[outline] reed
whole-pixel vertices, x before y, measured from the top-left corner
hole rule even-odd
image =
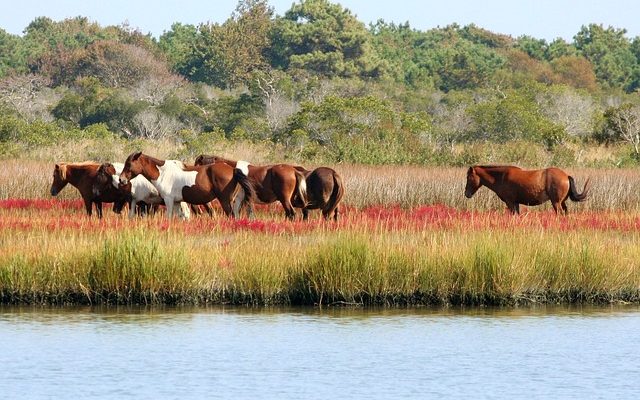
[[[640,302],[640,254],[639,215],[581,212],[567,218],[557,218],[546,212],[530,213],[518,219],[502,213],[457,211],[441,207],[429,211],[423,207],[410,210],[380,207],[351,213],[341,224],[313,221],[308,223],[283,221],[281,215],[261,210],[261,221],[198,218],[191,221],[167,223],[161,216],[131,221],[108,212],[102,222],[82,216],[80,208],[54,207],[39,209],[0,207],[0,298],[4,303],[109,304],[250,304],[254,305],[299,304],[417,305],[442,304],[490,305],[541,302],[593,303],[619,301]]]
[[[397,205],[407,208],[428,204],[439,204],[466,210],[502,210],[505,206],[494,194],[485,188],[480,189],[473,199],[466,199],[463,195],[466,169],[460,168],[401,166],[370,166],[338,165],[334,168],[342,175],[346,190],[344,202],[358,209],[365,207],[380,205]],[[583,203],[569,203],[570,211],[611,210],[640,211],[640,169],[575,169],[568,172],[576,178],[580,191],[586,179],[591,178],[592,186],[589,200]],[[22,160],[0,160],[0,199],[21,199],[48,198],[54,163],[50,162]],[[59,195],[61,199],[69,199],[78,198],[77,190],[70,187],[64,189]],[[551,206],[547,204],[538,208],[548,210]]]

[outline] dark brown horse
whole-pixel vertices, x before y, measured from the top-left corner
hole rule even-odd
[[[307,204],[303,205],[298,196],[295,197],[293,204],[295,207],[302,208],[303,218],[304,220],[308,219],[308,210],[315,209],[320,209],[324,218],[328,220],[333,212],[333,220],[338,221],[339,209],[339,204],[344,194],[344,187],[341,176],[333,169],[326,167],[319,167],[311,171],[305,169],[301,167],[294,167],[305,174],[307,189]]]
[[[243,189],[239,195],[241,204],[251,203],[255,194],[246,175],[241,171],[223,163],[219,163],[201,166],[188,166],[179,161],[171,160],[162,160],[137,152],[129,156],[119,177],[121,184],[126,184],[137,175],[142,175],[153,184],[164,201],[168,217],[172,216],[174,204],[184,201],[191,204],[205,204],[217,198],[227,216],[236,216],[231,206],[239,186]]]
[[[119,191],[115,188],[109,188],[98,195],[94,195],[93,188],[97,173],[100,164],[89,162],[81,163],[59,163],[55,165],[53,173],[53,181],[50,190],[51,195],[55,196],[68,184],[70,184],[78,189],[84,202],[87,214],[91,217],[93,205],[95,204],[96,212],[99,218],[102,218],[102,202],[113,203],[113,212],[120,213],[125,204],[131,200],[131,196]]]
[[[486,186],[495,193],[507,206],[510,212],[514,214],[520,214],[519,204],[531,206],[539,205],[550,200],[556,213],[563,212],[568,215],[568,209],[566,203],[567,199],[577,202],[581,202],[587,199],[589,188],[589,180],[586,180],[582,193],[577,192],[574,178],[557,168],[550,168],[538,170],[526,170],[513,166],[471,166],[467,172],[467,181],[465,191],[465,196],[470,199],[481,186]]]
[[[200,155],[195,160],[195,165],[214,165],[220,163],[239,168],[246,168],[246,172],[251,184],[255,191],[256,197],[260,203],[267,204],[278,201],[282,204],[287,219],[295,219],[295,211],[292,203],[294,195],[299,197],[301,202],[306,204],[306,183],[304,175],[301,171],[296,170],[294,166],[286,164],[281,164],[262,166],[256,166],[243,162],[239,162],[216,156]],[[249,217],[253,217],[253,208],[250,202],[248,208]]]

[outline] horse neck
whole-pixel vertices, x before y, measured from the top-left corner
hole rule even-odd
[[[165,165],[165,161],[157,159],[153,157],[148,156],[144,156],[144,160],[143,167],[141,175],[143,175],[148,181],[157,180],[161,178],[162,172],[160,168],[161,166]]]
[[[237,164],[237,161],[222,158],[218,158],[218,160],[230,166],[235,168]]]
[[[476,173],[480,178],[482,184],[490,188],[495,187],[497,183],[500,179],[499,178],[506,173],[506,167],[476,167]]]
[[[90,167],[83,165],[78,165],[66,164],[66,177],[65,181],[76,187],[81,183],[82,179],[86,174]]]

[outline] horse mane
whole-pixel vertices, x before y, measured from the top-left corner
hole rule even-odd
[[[501,176],[509,169],[521,169],[520,167],[508,165],[474,165],[473,168],[480,168],[484,170],[488,174],[495,178]]]
[[[88,169],[88,168],[99,164],[95,162],[91,161],[84,161],[82,162],[69,163],[67,162],[61,162],[57,164],[60,172],[60,176],[63,180],[67,180],[67,176],[69,172],[68,170],[69,168],[74,169]]]

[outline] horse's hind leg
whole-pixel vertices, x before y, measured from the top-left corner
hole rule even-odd
[[[288,200],[280,200],[281,203],[284,209],[286,218],[290,220],[294,220],[295,218],[295,211],[290,201]]]
[[[566,204],[566,200],[561,203],[562,210],[563,210],[565,215],[568,215],[569,214],[567,205]]]

